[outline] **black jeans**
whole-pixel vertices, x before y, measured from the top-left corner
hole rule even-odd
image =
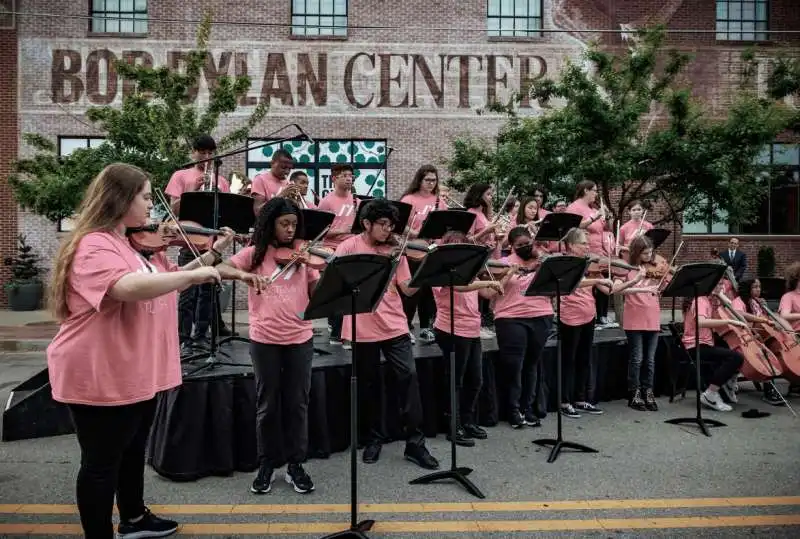
[[[609,295],[602,292],[595,287],[592,292],[595,300],[596,310],[596,316],[597,320],[607,317],[609,308],[610,299]]]
[[[590,375],[591,367],[591,357],[594,333],[595,321],[593,320],[586,324],[578,326],[570,326],[559,321],[559,337],[562,341],[562,404],[573,404],[579,402],[586,402],[594,394],[592,380]]]
[[[450,363],[450,351],[453,350],[455,365],[455,377],[457,397],[457,406],[456,415],[458,424],[462,425],[475,424],[476,405],[482,384],[482,352],[481,341],[479,337],[471,338],[462,337],[457,335],[453,336],[438,329],[434,329],[435,338],[443,356],[449,397]],[[451,399],[447,398],[446,407],[447,413],[451,413],[450,406]]]
[[[306,461],[308,445],[308,411],[313,355],[313,338],[301,344],[279,345],[251,342],[250,351],[256,388],[256,432],[259,463],[276,469],[287,463],[298,464]]]
[[[436,307],[433,295],[432,290],[429,286],[423,286],[414,295],[410,296],[401,295],[404,310],[410,331],[415,314],[419,313],[419,329],[430,329],[436,314]],[[422,262],[410,261],[408,263],[412,277]]]
[[[495,320],[495,327],[499,359],[512,373],[507,398],[507,405],[510,413],[520,412],[522,413],[533,412],[533,404],[541,389],[542,380],[538,368],[546,342],[552,327],[552,316],[544,316],[533,318],[500,318]]]
[[[700,360],[701,364],[705,363],[717,365],[709,380],[710,384],[721,386],[731,379],[740,369],[744,359],[742,355],[728,348],[712,346],[700,344]],[[695,347],[686,349],[694,360]]]
[[[628,375],[628,391],[634,391],[637,389],[648,390],[653,388],[653,383],[655,360],[655,354],[657,349],[659,332],[655,331],[627,330],[626,334],[629,352]],[[643,366],[645,372],[641,374]]]
[[[180,292],[178,309],[179,313],[179,338],[181,343],[191,341],[193,325],[195,330],[194,334],[199,337],[205,336],[212,322],[212,305],[214,290],[214,285],[209,283],[194,285]],[[187,248],[182,248],[179,253],[178,265],[182,266],[194,260],[194,255]],[[214,315],[213,320],[216,325],[217,319]]]
[[[361,411],[362,425],[361,437],[364,445],[381,444],[386,438],[383,429],[384,408],[382,391],[380,358],[382,353],[396,380],[400,402],[401,414],[405,422],[407,444],[424,446],[424,435],[422,431],[423,413],[416,369],[410,337],[405,334],[388,340],[373,342],[355,342],[354,347],[359,384],[358,393],[358,406]]]
[[[81,463],[77,478],[77,503],[84,534],[87,539],[111,539],[115,537],[112,520],[112,516],[115,496],[121,520],[134,519],[144,514],[145,506],[143,498],[145,457],[145,448],[155,412],[155,398],[142,402],[119,406],[68,405],[76,432],[81,451]]]

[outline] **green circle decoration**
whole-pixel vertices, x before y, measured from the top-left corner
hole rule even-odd
[[[349,160],[347,155],[342,154],[338,154],[336,157],[336,162],[341,163],[345,163]]]
[[[328,151],[332,153],[335,153],[340,151],[340,144],[337,142],[332,142],[328,143]]]
[[[368,185],[370,185],[370,186],[374,184],[376,180],[376,177],[372,175],[369,175],[364,178],[364,182]]]
[[[303,163],[307,163],[311,162],[312,159],[310,155],[303,153],[305,154],[301,154],[298,160],[298,161]]]
[[[378,180],[376,184],[376,187],[383,187],[385,186],[385,182],[382,180]]]
[[[319,162],[322,163],[330,163],[331,161],[330,156],[328,155],[321,155],[319,158]]]
[[[372,195],[376,198],[382,198],[384,197],[384,193],[382,189],[375,189],[372,191]]]

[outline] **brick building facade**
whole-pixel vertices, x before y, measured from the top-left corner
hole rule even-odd
[[[771,57],[777,52],[800,54],[800,35],[774,32],[800,29],[800,13],[794,0],[723,1],[695,0],[458,0],[386,2],[375,0],[272,1],[242,0],[233,4],[204,0],[186,2],[133,0],[82,1],[58,3],[46,0],[0,0],[17,11],[12,23],[0,30],[0,145],[0,174],[6,178],[12,157],[31,153],[21,142],[21,132],[35,132],[59,142],[62,151],[98,142],[103,134],[92,129],[81,117],[88,106],[119,103],[126,88],[109,67],[109,60],[119,58],[177,66],[193,42],[197,24],[206,9],[215,9],[211,52],[195,102],[202,106],[207,96],[207,84],[221,74],[249,74],[254,82],[239,111],[222,122],[217,138],[243,123],[259,99],[270,99],[272,109],[253,135],[262,136],[295,122],[317,141],[315,145],[296,145],[296,157],[312,175],[312,186],[322,195],[329,189],[328,169],[332,161],[349,160],[359,166],[357,189],[398,197],[421,163],[441,164],[449,155],[451,138],[465,132],[491,137],[502,120],[474,112],[492,98],[502,99],[530,78],[557,74],[565,60],[579,61],[586,42],[596,38],[610,48],[621,44],[619,33],[599,32],[654,21],[668,24],[671,44],[695,54],[687,75],[696,93],[716,115],[723,114],[738,80],[739,55],[747,44],[759,41],[759,81],[763,85]],[[754,236],[739,234],[754,271],[758,246],[774,246],[779,272],[791,261],[800,259],[800,198],[798,146],[776,146],[770,158],[788,171],[788,185],[769,200],[767,220],[793,219],[790,228],[769,224],[753,229]],[[13,250],[16,230],[25,233],[46,261],[52,257],[58,242],[57,225],[25,212],[18,212],[6,182],[1,182],[0,222],[6,232],[0,239],[3,256]],[[711,246],[724,247],[730,232],[726,227],[685,224],[683,261],[705,259]],[[248,153],[223,165],[223,174],[245,169],[251,177],[269,158],[269,150]],[[382,176],[385,147],[395,148]],[[774,217],[778,204],[791,204]],[[529,103],[530,114],[544,113]],[[771,235],[773,231],[799,234]]]

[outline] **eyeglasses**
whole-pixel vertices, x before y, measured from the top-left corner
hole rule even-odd
[[[382,220],[374,223],[374,226],[378,226],[382,228],[391,230],[395,228],[395,224],[389,221]]]

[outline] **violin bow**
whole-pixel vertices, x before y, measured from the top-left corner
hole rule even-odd
[[[673,263],[680,251],[684,244],[684,241],[682,240],[675,252],[673,256],[668,265],[667,270],[661,279],[656,290],[660,290],[671,268]]]
[[[322,240],[322,239],[328,232],[330,228],[329,224],[312,240],[306,244],[303,248],[293,255],[291,259],[279,272],[269,279],[268,284],[272,284],[279,278],[287,272],[291,267],[295,265],[302,255],[309,251],[313,247]]]
[[[198,251],[191,242],[180,224],[176,215],[172,211],[167,199],[160,189],[155,189],[154,192],[160,204],[164,206],[167,216],[171,219],[179,234],[186,244],[187,247],[195,258],[203,266],[207,266],[202,259],[202,255]]]

